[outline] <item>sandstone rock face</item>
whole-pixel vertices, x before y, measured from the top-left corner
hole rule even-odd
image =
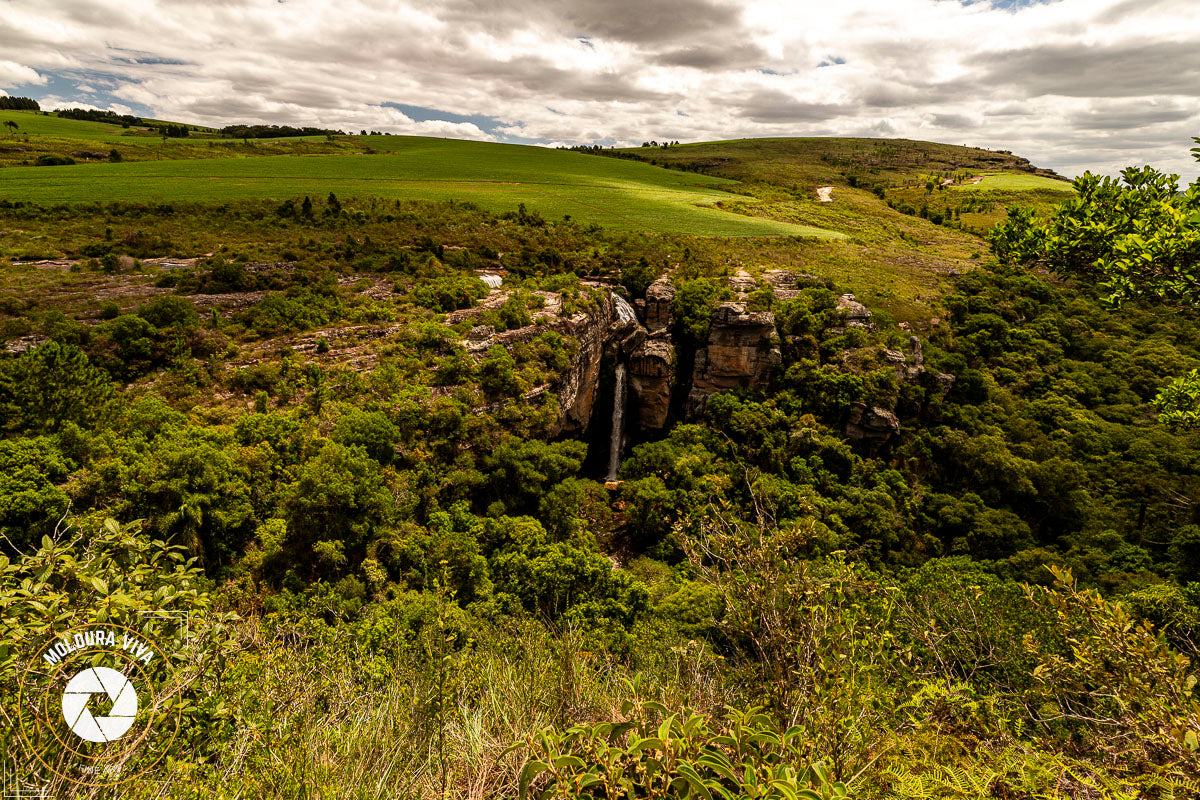
[[[560,402],[560,417],[553,434],[582,432],[588,430],[597,394],[604,351],[613,324],[618,321],[612,295],[606,293],[599,308],[581,312],[552,324],[553,328],[576,340],[577,347],[571,366],[561,380],[554,388]]]
[[[869,309],[859,302],[853,294],[846,294],[839,297],[837,301],[838,310],[848,327],[854,327],[873,328],[872,315]]]
[[[469,354],[477,358],[494,346],[510,347],[518,342],[531,341],[548,330],[555,331],[574,341],[576,346],[571,365],[553,385],[536,387],[528,396],[532,397],[547,391],[556,392],[561,413],[550,435],[583,433],[589,427],[597,394],[605,349],[614,335],[620,334],[625,342],[640,329],[635,320],[622,320],[612,293],[602,291],[596,306],[566,316],[563,312],[561,296],[555,293],[537,292],[546,303],[534,315],[534,324],[497,334],[491,326],[477,325],[470,330],[464,343]],[[475,308],[456,311],[446,316],[448,325],[476,317],[482,310],[501,306],[510,293],[496,290]],[[638,342],[629,340],[628,345],[630,352]]]
[[[640,324],[634,309],[621,295],[609,294],[613,307],[613,316],[606,335],[607,355],[622,363],[633,353],[646,337],[646,331]]]
[[[781,362],[778,334],[775,327],[774,315],[768,312],[747,312],[743,303],[723,303],[716,308],[711,316],[709,338],[706,346],[697,351],[686,411],[688,418],[694,417],[702,411],[709,395],[718,392],[737,388],[766,389],[773,368]]]
[[[754,291],[757,285],[756,281],[749,273],[744,270],[737,270],[739,271],[728,279],[729,288],[743,298],[750,292]]]
[[[648,287],[644,304],[644,317],[646,329],[651,333],[667,329],[672,322],[671,307],[675,292],[674,287],[669,278],[663,277],[655,281]]]
[[[629,364],[630,385],[632,390],[638,425],[644,430],[661,430],[667,422],[673,385],[676,375],[674,349],[669,339],[665,338],[644,339],[630,357]]]
[[[884,443],[900,431],[900,421],[892,411],[879,407],[856,402],[852,404],[849,418],[844,429],[844,434],[852,440],[863,441],[879,445]]]

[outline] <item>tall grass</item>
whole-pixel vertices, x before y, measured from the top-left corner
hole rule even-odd
[[[266,638],[259,627],[247,623],[239,633],[239,665],[230,671],[247,676],[244,686],[225,686],[238,716],[229,736],[199,770],[175,776],[163,796],[233,798],[464,798],[514,797],[525,753],[509,749],[515,743],[530,740],[538,731],[582,721],[616,720],[638,671],[664,705],[714,711],[731,700],[721,687],[713,660],[701,647],[683,645],[623,661],[587,650],[582,635],[570,630],[556,636],[534,623],[494,633],[443,656],[434,630],[415,644],[386,656],[369,655],[350,642],[301,644]]]

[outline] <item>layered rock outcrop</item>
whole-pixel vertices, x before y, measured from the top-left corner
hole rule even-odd
[[[782,361],[774,315],[769,312],[748,312],[744,303],[721,303],[712,313],[707,344],[697,351],[686,407],[686,415],[693,418],[702,412],[709,396],[714,393],[739,388],[761,390],[767,388],[772,371]]]
[[[674,285],[668,277],[656,279],[648,288],[645,299],[639,305],[647,336],[632,353],[629,359],[630,386],[638,427],[644,431],[657,431],[664,428],[668,419],[677,378],[675,349],[669,330],[672,320],[672,305],[675,293]]]
[[[847,438],[858,441],[867,441],[880,446],[900,432],[900,422],[895,413],[887,409],[858,402],[852,404],[849,418],[843,431]]]
[[[642,430],[662,430],[668,419],[673,388],[676,376],[674,347],[668,337],[645,339],[632,354],[629,361],[629,372],[634,404],[637,412],[637,423]]]
[[[594,284],[591,302],[584,308],[567,315],[559,295],[543,291],[544,306],[535,313],[535,325],[501,333],[479,324],[465,336],[467,351],[478,357],[490,347],[531,340],[547,330],[558,331],[575,343],[571,364],[554,383],[537,387],[536,394],[552,390],[558,397],[560,413],[553,435],[580,435],[596,424],[602,428],[613,421],[593,418],[602,376],[616,364],[627,378],[628,404],[621,407],[638,431],[651,433],[663,430],[671,419],[674,394],[683,392],[682,414],[688,420],[701,415],[711,394],[735,389],[766,390],[782,358],[774,314],[768,311],[748,311],[745,302],[723,302],[712,311],[706,343],[696,351],[689,371],[681,374],[680,355],[670,333],[673,286],[666,278],[654,282],[636,308],[606,286]],[[920,339],[914,336],[906,349],[861,348],[843,353],[845,369],[876,369],[881,362],[893,365],[900,380],[925,386],[936,395],[948,391],[954,377],[926,370]],[[900,421],[893,409],[858,402],[851,407],[842,433],[849,439],[874,447],[882,446],[900,433]],[[851,295],[843,295],[837,302],[845,327],[872,327],[871,312]],[[778,296],[800,295],[798,275],[777,270],[764,276]],[[477,308],[449,314],[450,324],[468,319],[484,309],[501,305],[508,293],[497,289]]]
[[[669,278],[663,277],[655,281],[648,287],[644,304],[644,317],[646,330],[651,334],[666,330],[672,322],[672,314],[671,309],[675,292],[674,287]]]
[[[589,428],[597,395],[605,351],[617,336],[629,354],[640,342],[636,333],[640,327],[631,312],[627,315],[620,313],[613,294],[603,290],[597,293],[593,305],[569,315],[563,314],[562,299],[558,293],[538,292],[545,304],[534,315],[534,324],[499,333],[487,325],[476,326],[467,334],[465,344],[469,354],[478,357],[495,345],[510,347],[517,342],[530,341],[548,330],[555,331],[574,341],[575,349],[570,366],[553,385],[538,387],[533,391],[538,394],[549,389],[557,394],[560,410],[558,420],[551,430],[552,435],[583,433]],[[447,323],[452,324],[477,316],[481,311],[501,306],[510,294],[497,289],[476,308],[453,312],[447,316]]]

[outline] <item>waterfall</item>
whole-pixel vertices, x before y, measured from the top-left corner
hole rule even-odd
[[[617,315],[620,322],[625,323],[637,320],[636,312],[633,308],[621,295],[613,293],[614,304]]]
[[[610,443],[609,466],[607,480],[612,481],[617,480],[623,434],[623,424],[626,401],[626,366],[619,362],[616,367],[613,414]]]

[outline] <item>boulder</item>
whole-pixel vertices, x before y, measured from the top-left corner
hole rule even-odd
[[[851,407],[850,415],[843,432],[849,439],[881,445],[900,432],[900,421],[892,411],[876,406],[872,406],[856,401]]]
[[[837,299],[837,307],[847,327],[873,328],[872,314],[862,303],[858,302],[853,294],[844,294]]]

